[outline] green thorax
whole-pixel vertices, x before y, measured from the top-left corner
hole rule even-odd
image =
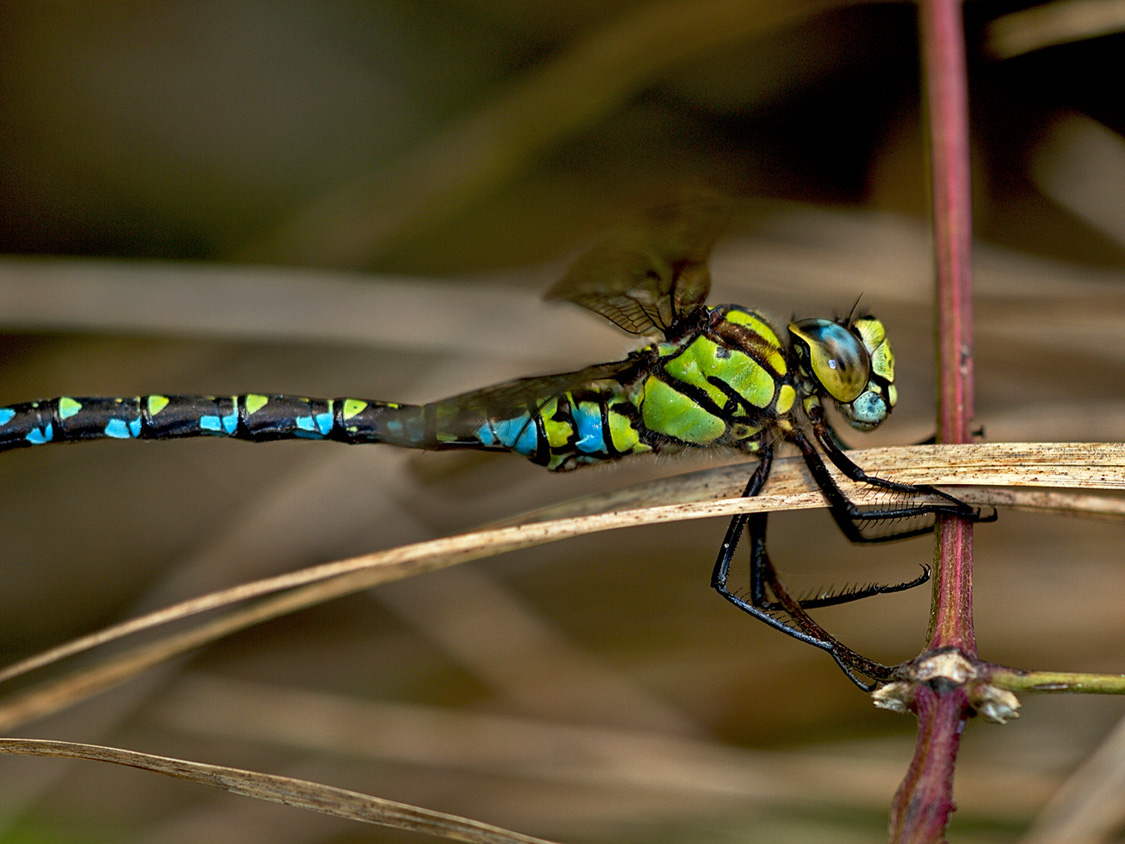
[[[674,446],[710,447],[725,446],[755,452],[763,434],[789,415],[797,395],[787,357],[787,347],[761,313],[735,306],[698,308],[670,338],[638,352],[639,376],[627,388],[628,397],[638,410],[648,443],[655,448]]]

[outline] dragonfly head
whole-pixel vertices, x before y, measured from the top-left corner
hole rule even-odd
[[[848,423],[857,430],[868,431],[879,425],[889,414],[897,399],[897,391],[894,385],[894,359],[881,322],[873,317],[867,316],[851,320],[806,319],[790,323],[788,328],[801,375],[814,384],[817,394],[830,396]]]

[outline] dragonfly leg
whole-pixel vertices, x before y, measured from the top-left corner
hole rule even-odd
[[[861,586],[846,588],[840,591],[812,598],[803,598],[798,601],[803,609],[808,609],[838,605],[879,595],[891,594],[908,590],[924,584],[930,579],[932,569],[927,565],[923,565],[921,573],[913,579],[896,584],[883,584],[873,583]]]
[[[740,513],[732,517],[718,555],[712,577],[712,586],[730,601],[736,596],[730,594],[726,588],[730,568],[736,549],[750,517],[748,513]],[[764,485],[772,468],[773,456],[772,446],[763,445],[758,455],[760,461],[748,482],[742,497],[749,498],[757,496]],[[751,567],[751,598],[755,606],[766,603],[762,578]],[[762,618],[754,612],[750,612],[757,617]]]
[[[864,657],[836,640],[807,615],[805,606],[822,606],[912,587],[928,579],[928,570],[920,579],[893,587],[870,586],[863,589],[803,602],[791,597],[778,577],[766,550],[767,513],[741,513],[732,518],[713,570],[712,585],[721,596],[751,616],[792,637],[828,652],[851,680],[867,692],[876,684],[862,680],[862,675],[878,681],[889,675],[891,669]],[[750,534],[750,593],[748,599],[731,592],[728,587],[730,567],[739,541],[744,531]],[[761,461],[750,479],[744,492],[744,497],[753,497],[759,493],[772,467],[772,449],[763,448],[759,455]],[[780,617],[779,613],[785,613],[789,621]],[[775,600],[767,598],[770,593]]]
[[[877,683],[890,675],[892,668],[871,660],[854,651],[829,634],[805,612],[805,604],[791,596],[780,581],[766,550],[767,513],[738,514],[733,517],[714,569],[712,585],[724,598],[745,612],[793,638],[828,652],[852,682],[865,691],[870,691]],[[751,585],[749,599],[733,594],[727,587],[730,566],[739,538],[744,530],[749,532],[751,547]],[[866,595],[843,596],[838,602],[857,599]],[[753,476],[747,490],[755,485]],[[772,594],[775,600],[767,600],[767,594]],[[897,591],[893,587],[881,591]],[[779,617],[783,612],[788,620]],[[863,677],[872,678],[870,683]]]
[[[896,520],[931,514],[953,515],[973,521],[995,521],[995,511],[987,515],[951,495],[929,485],[905,484],[869,475],[846,456],[837,444],[824,417],[817,415],[813,420],[814,435],[827,456],[845,476],[856,482],[887,490],[914,495],[929,494],[943,499],[950,503],[924,504],[863,510],[852,502],[839,487],[828,471],[819,453],[805,436],[798,431],[791,438],[799,448],[812,475],[827,499],[834,519],[841,530],[850,540],[857,543],[884,542],[931,533],[932,525],[902,530],[881,536],[865,536],[858,526],[863,522]]]
[[[821,643],[820,647],[827,651],[850,680],[864,691],[870,691],[893,673],[892,667],[873,661],[845,645],[826,631],[807,614],[802,603],[791,596],[780,581],[765,549],[766,514],[762,513],[759,524],[752,518],[748,526],[751,533],[752,548],[761,552],[760,569],[762,578],[798,631]],[[871,678],[867,682],[863,677]]]

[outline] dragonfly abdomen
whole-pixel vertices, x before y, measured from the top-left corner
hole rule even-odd
[[[464,403],[465,397],[426,405],[424,410],[436,433],[440,448],[472,447],[516,452],[553,471],[565,471],[593,463],[609,461],[653,450],[644,438],[638,410],[621,385],[606,384],[562,392],[545,398],[530,399],[522,409],[499,413],[483,404],[477,413],[467,412]]]
[[[248,394],[220,397],[199,395],[120,397],[63,397],[0,408],[0,451],[55,442],[76,442],[97,439],[169,439],[190,437],[219,436],[258,442],[286,439],[325,439],[349,443],[384,442],[401,446],[427,448],[434,437],[426,437],[422,406],[354,399],[319,399],[285,395]]]
[[[516,452],[557,471],[649,450],[639,434],[636,408],[617,389],[566,392],[529,405],[523,412],[502,415],[467,410],[461,398],[421,405],[349,398],[323,399],[284,395],[248,394],[232,396],[180,395],[153,395],[133,397],[59,397],[0,408],[0,451],[45,444],[106,439],[154,440],[214,436],[257,442],[291,439],[323,439],[352,444],[384,443],[400,447],[434,450],[468,448]]]

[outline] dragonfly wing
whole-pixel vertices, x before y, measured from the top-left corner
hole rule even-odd
[[[630,380],[637,365],[631,358],[621,361],[591,366],[577,371],[519,379],[464,393],[435,403],[457,409],[462,413],[476,417],[481,415],[498,418],[521,414],[531,408],[538,408],[555,397],[567,392],[597,389],[601,382],[622,382]]]
[[[709,290],[710,280],[707,261],[714,244],[722,232],[730,216],[731,204],[721,198],[707,196],[670,203],[652,210],[639,222],[622,230],[594,247],[577,260],[564,278],[548,291],[547,299],[568,299],[607,318],[628,332],[641,335],[665,332],[674,322],[703,303]]]

